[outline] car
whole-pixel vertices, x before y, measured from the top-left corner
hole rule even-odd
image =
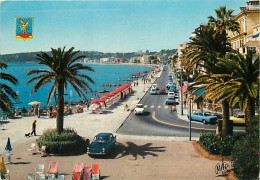
[[[165,104],[168,105],[175,105],[176,103],[175,99],[173,98],[175,97],[170,97],[168,96],[165,101]]]
[[[168,97],[175,97],[175,93],[173,92],[169,92],[168,95]]]
[[[172,86],[174,86],[172,82],[169,82],[166,86],[167,90],[168,89]]]
[[[178,98],[179,96],[178,92],[177,94],[176,92],[174,95],[175,98]]]
[[[195,112],[191,114],[191,119],[193,121],[198,121],[204,123],[202,124],[211,123],[213,124],[216,123],[218,118],[217,117],[216,115],[212,115],[209,111],[196,110]],[[188,113],[187,115],[188,119],[190,119],[189,116],[190,116]]]
[[[160,90],[159,89],[157,84],[152,84],[152,89]]]
[[[134,110],[135,115],[144,114],[145,110],[143,104],[136,104],[136,106]]]
[[[150,94],[153,95],[157,95],[158,93],[157,94],[157,89],[153,88],[150,89]]]
[[[245,125],[245,115],[243,114],[235,114],[234,116],[230,116],[230,120],[232,120],[234,125]]]
[[[165,89],[160,89],[158,93],[161,94],[167,94]]]
[[[111,133],[100,133],[96,135],[91,143],[87,148],[87,153],[89,156],[94,155],[106,155],[110,153],[115,146],[116,142],[116,136],[115,136]]]
[[[170,86],[169,91],[170,92],[175,92],[176,91],[176,87],[174,86]]]

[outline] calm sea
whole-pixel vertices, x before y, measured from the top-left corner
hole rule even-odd
[[[14,102],[15,106],[20,108],[25,107],[27,108],[31,106],[27,104],[32,101],[38,101],[42,102],[41,107],[45,107],[47,99],[51,84],[39,89],[37,92],[30,95],[32,87],[33,87],[34,83],[30,84],[26,86],[26,82],[30,79],[36,75],[26,76],[26,73],[31,70],[38,69],[47,69],[46,66],[37,64],[25,63],[16,63],[14,64],[7,64],[9,67],[1,72],[6,72],[11,74],[18,79],[19,83],[16,87],[11,85],[15,92],[18,92],[19,96],[19,101]],[[141,66],[127,65],[108,65],[86,64],[93,68],[97,72],[87,72],[85,73],[95,81],[95,85],[88,83],[94,91],[97,91],[105,89],[109,91],[116,89],[118,87],[104,87],[103,85],[108,83],[115,84],[123,84],[128,82],[126,81],[117,81],[120,80],[126,80],[134,74],[145,71],[149,71],[153,69],[152,67]],[[73,102],[82,100],[84,99],[79,98],[75,91],[69,85],[65,93],[65,100],[69,102],[72,100]],[[101,96],[103,95],[95,92],[92,96],[89,91],[87,97],[90,101],[90,98],[97,98],[97,96]],[[54,96],[51,101],[51,104],[55,104]],[[72,99],[70,99],[70,91],[72,91]]]

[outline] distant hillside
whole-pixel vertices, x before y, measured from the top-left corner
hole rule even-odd
[[[36,58],[36,54],[41,53],[39,52],[31,52],[27,53],[22,53],[10,54],[0,55],[0,62],[11,63],[28,63],[28,62],[32,63],[34,62],[38,62],[38,60],[34,58]],[[82,55],[86,55],[86,57],[92,60],[103,58],[107,58],[111,57],[118,58],[124,58],[129,59],[133,57],[140,56],[142,56],[142,54],[134,52],[122,53],[106,53],[95,51],[82,51],[78,54]],[[173,54],[177,51],[177,49],[174,49],[170,50],[162,50],[159,52],[148,52],[144,54],[149,55],[153,55],[158,53],[162,54],[166,54],[169,56]],[[49,53],[51,52],[46,52]]]

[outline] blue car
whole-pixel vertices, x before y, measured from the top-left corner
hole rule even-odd
[[[150,94],[153,95],[157,95],[158,94],[157,89],[153,88],[151,89],[150,90]]]
[[[94,138],[92,142],[87,148],[87,154],[92,155],[105,155],[111,152],[112,150],[115,146],[116,140],[116,136],[115,136],[111,133],[98,133]]]
[[[176,91],[176,87],[174,86],[170,86],[169,91],[170,92],[175,92]]]
[[[218,120],[217,116],[213,115],[208,111],[206,111],[196,110],[195,112],[191,114],[191,120],[193,121],[197,121],[201,122],[205,124],[208,123],[212,123],[212,124],[217,122],[217,118]],[[189,119],[189,114],[187,116]]]
[[[165,104],[168,105],[175,105],[176,103],[175,98],[173,97],[167,97],[165,101]]]

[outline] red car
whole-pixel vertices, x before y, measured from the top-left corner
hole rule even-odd
[[[167,94],[165,89],[160,89],[159,92],[159,94]]]

